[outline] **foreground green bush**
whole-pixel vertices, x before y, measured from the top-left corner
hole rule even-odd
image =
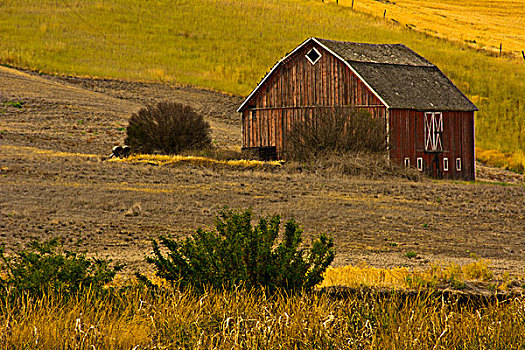
[[[5,255],[4,247],[0,247],[1,270],[0,281],[0,296],[3,298],[9,295],[16,297],[23,294],[28,294],[32,296],[41,296],[50,291],[63,292],[67,294],[78,292],[83,287],[87,287],[94,291],[100,291],[104,285],[112,281],[118,271],[122,269],[123,265],[110,266],[111,260],[97,259],[89,259],[85,255],[74,252],[60,250],[60,245],[58,239],[53,239],[44,242],[36,241],[31,242],[27,248],[16,251],[9,257]]]
[[[191,236],[182,241],[177,241],[165,236],[160,238],[160,243],[153,241],[153,255],[146,260],[155,266],[157,276],[178,284],[182,288],[191,286],[201,291],[208,287],[231,289],[241,284],[248,288],[262,286],[271,291],[278,289],[289,291],[312,288],[322,281],[322,275],[334,258],[333,241],[324,234],[314,240],[311,247],[302,247],[302,231],[298,224],[292,219],[285,223],[282,241],[276,246],[276,242],[280,229],[280,217],[276,216],[261,218],[256,226],[252,226],[252,211],[237,212],[230,210],[223,210],[217,218],[214,230],[199,229]],[[167,250],[166,256],[162,253],[160,244]]]

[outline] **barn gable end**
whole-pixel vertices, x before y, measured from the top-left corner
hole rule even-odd
[[[314,109],[333,107],[366,109],[376,118],[383,118],[389,134],[389,154],[392,160],[417,167],[433,176],[440,177],[474,179],[474,150],[473,115],[476,108],[437,67],[405,46],[397,44],[362,44],[310,38],[278,62],[237,110],[242,113],[243,149],[256,149],[274,152],[277,157],[284,158],[286,153],[286,136],[291,127],[312,114]],[[429,116],[434,116],[448,127],[442,129],[428,125]],[[439,150],[427,148],[429,137],[443,143]],[[464,166],[458,170],[453,167],[458,159]],[[443,167],[445,161],[451,166]]]

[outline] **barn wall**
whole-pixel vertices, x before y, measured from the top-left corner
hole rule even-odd
[[[279,155],[283,157],[286,144],[286,134],[293,124],[311,114],[313,109],[337,106],[354,106],[368,110],[375,117],[386,119],[386,108],[381,102],[360,80],[346,65],[323,48],[312,42],[288,58],[273,73],[265,83],[247,103],[248,109],[243,110],[243,148],[275,146]],[[322,56],[316,64],[312,65],[305,55],[315,46]]]
[[[418,157],[423,158],[423,171],[434,177],[441,177],[449,179],[455,179],[474,180],[475,176],[474,141],[474,112],[443,112],[443,133],[442,137],[443,149],[442,153],[437,154],[441,174],[437,172],[434,162],[436,154],[425,152],[424,115],[424,111],[402,110],[389,110],[390,128],[390,155],[391,159],[403,164],[405,158],[409,158],[411,167],[416,167]],[[449,160],[449,171],[443,171],[443,160],[446,156]],[[456,158],[461,158],[461,171],[456,170]]]

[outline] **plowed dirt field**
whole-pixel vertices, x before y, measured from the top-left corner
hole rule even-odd
[[[416,182],[394,178],[371,180],[365,178],[276,171],[241,170],[192,166],[159,166],[110,162],[104,160],[113,146],[123,142],[128,118],[133,111],[148,103],[161,100],[171,100],[191,105],[208,118],[218,147],[240,148],[240,122],[235,110],[242,98],[194,88],[157,84],[47,76],[0,67],[0,242],[11,248],[35,238],[62,237],[67,246],[77,247],[90,253],[127,263],[131,269],[144,267],[143,257],[150,249],[150,239],[164,233],[182,237],[197,228],[213,224],[215,214],[223,207],[240,208],[253,207],[255,213],[280,214],[285,218],[294,217],[303,225],[306,233],[327,232],[335,238],[337,253],[334,265],[366,263],[375,266],[426,266],[433,262],[469,262],[472,254],[491,259],[495,270],[524,274],[525,265],[525,188],[522,177],[486,167],[479,167],[478,180],[495,179],[506,183],[461,183],[427,180]],[[417,258],[406,258],[406,252],[417,252]]]

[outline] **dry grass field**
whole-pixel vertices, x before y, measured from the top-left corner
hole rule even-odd
[[[0,315],[0,342],[4,348],[29,349],[55,349],[60,348],[97,349],[301,349],[522,349],[525,335],[525,302],[520,298],[482,306],[445,299],[426,291],[412,294],[410,298],[396,293],[382,296],[366,291],[345,298],[335,299],[325,294],[309,294],[292,296],[263,294],[241,290],[229,292],[211,291],[199,296],[188,292],[170,291],[154,295],[135,288],[120,293],[118,297],[106,298],[87,293],[64,301],[60,296],[50,295],[37,300],[21,298],[16,304],[8,305]]]
[[[354,2],[354,10],[370,14],[379,17],[385,17],[396,21],[415,30],[446,39],[466,43],[475,48],[499,54],[500,44],[502,44],[503,53],[511,55],[519,60],[523,60],[521,52],[525,50],[525,0],[481,0],[477,1],[433,0],[429,1],[409,0],[398,0],[394,1],[380,0],[340,0],[339,4],[350,8]]]
[[[367,291],[337,300],[325,294],[310,294],[294,296],[276,295],[272,296],[241,290],[231,292],[209,291],[203,295],[174,291],[152,295],[133,287],[114,298],[101,297],[88,293],[66,300],[61,300],[60,296],[50,295],[37,300],[21,298],[16,304],[8,305],[0,315],[0,341],[4,348],[54,349],[58,348],[101,349],[262,349],[395,349],[461,349],[522,349],[525,331],[525,305],[523,300],[518,298],[481,307],[444,299],[430,292],[413,293],[409,299],[401,293],[381,296]]]
[[[503,181],[512,179],[518,183],[461,183],[424,180],[417,183],[392,176],[373,180],[324,172],[314,173],[288,169],[277,166],[255,167],[238,164],[219,164],[199,161],[131,162],[116,162],[104,160],[113,145],[123,142],[129,114],[143,103],[166,98],[189,104],[206,115],[212,126],[214,139],[219,147],[240,148],[240,128],[235,110],[240,98],[207,91],[160,84],[135,83],[120,81],[41,76],[0,67],[0,89],[3,104],[0,122],[0,240],[11,247],[34,238],[62,236],[68,246],[81,248],[103,256],[114,257],[135,267],[143,266],[142,258],[150,248],[149,240],[160,234],[185,235],[199,227],[212,224],[217,211],[225,206],[236,208],[252,207],[256,213],[281,214],[284,218],[295,217],[304,227],[307,234],[325,232],[334,236],[337,250],[335,266],[364,263],[378,267],[427,267],[434,262],[453,262],[462,265],[473,261],[471,254],[490,259],[495,271],[523,274],[525,266],[525,188],[522,177],[509,177],[494,169],[481,168],[477,179]],[[406,256],[413,251],[417,256]]]

